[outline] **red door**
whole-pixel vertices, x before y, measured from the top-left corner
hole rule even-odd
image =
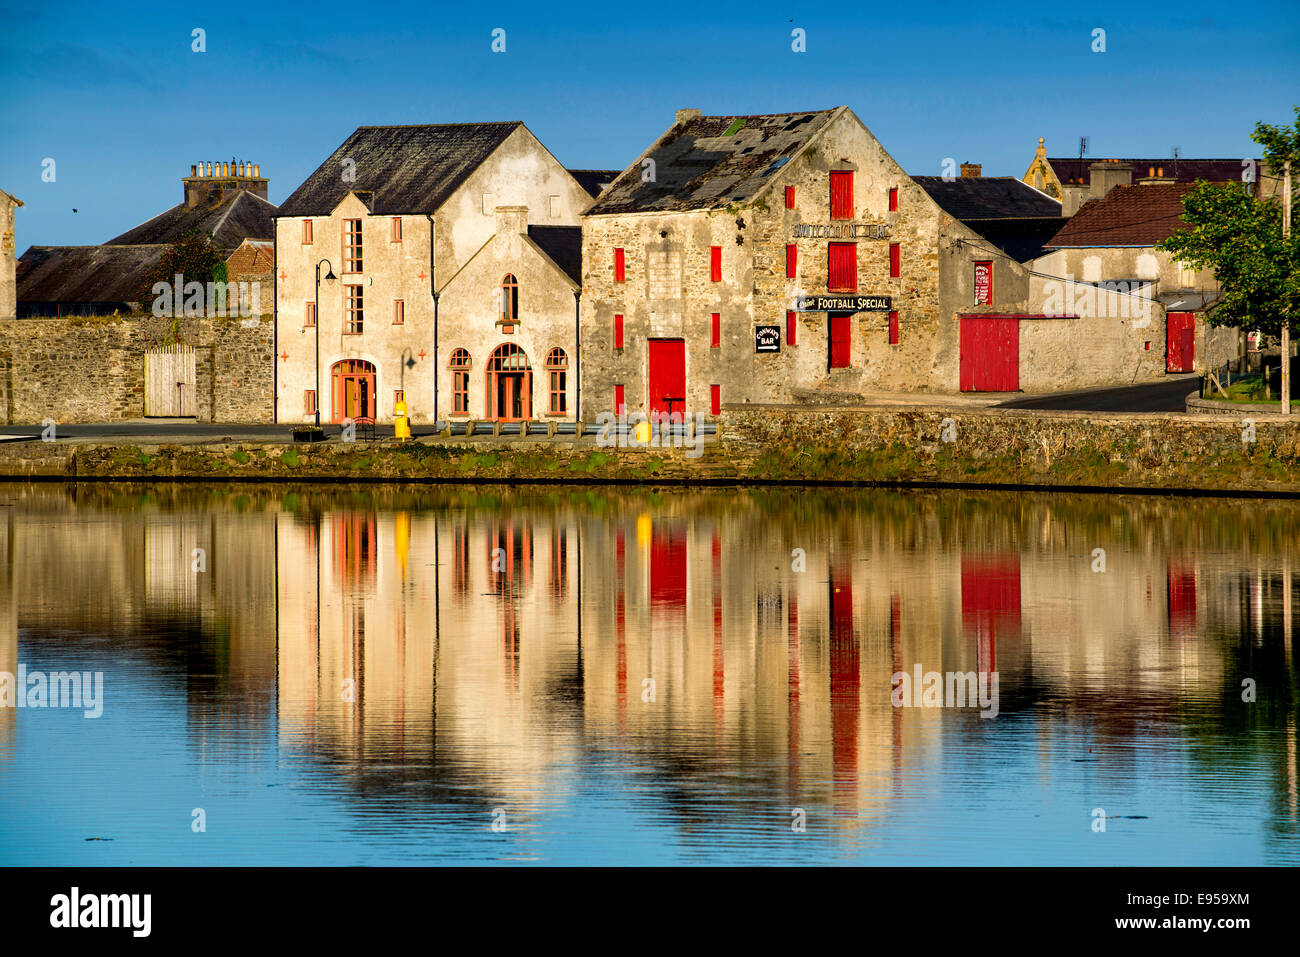
[[[1167,373],[1190,372],[1194,370],[1194,314],[1189,312],[1169,312],[1167,316]]]
[[[975,316],[963,316],[960,320],[960,391],[1018,392],[1018,318]]]
[[[829,369],[850,367],[851,349],[851,331],[852,313],[828,313],[829,333]]]
[[[649,404],[651,414],[657,412],[665,414],[684,414],[686,385],[685,368],[685,341],[681,339],[650,339],[649,344],[649,369],[648,382]]]

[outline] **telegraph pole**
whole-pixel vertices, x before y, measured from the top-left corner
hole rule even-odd
[[[1282,368],[1281,391],[1281,412],[1285,417],[1290,415],[1290,331],[1289,327],[1291,316],[1289,310],[1284,313],[1281,334]],[[1285,246],[1291,230],[1292,195],[1291,182],[1291,161],[1289,157],[1284,164],[1283,195],[1283,210],[1282,229]]]

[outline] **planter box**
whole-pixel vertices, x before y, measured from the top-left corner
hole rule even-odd
[[[301,431],[295,430],[292,434],[294,442],[316,442],[325,441],[326,437],[325,433],[323,429],[311,429]]]

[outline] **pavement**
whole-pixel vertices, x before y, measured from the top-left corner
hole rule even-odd
[[[1026,395],[1009,398],[995,404],[995,408],[1098,412],[1185,412],[1185,397],[1199,389],[1199,373],[1172,375],[1156,383],[1104,389],[1080,390],[1042,395]]]

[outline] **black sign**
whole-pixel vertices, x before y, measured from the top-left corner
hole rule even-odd
[[[844,296],[818,295],[816,296],[801,296],[796,298],[796,312],[867,312],[890,311],[892,307],[890,296],[874,296],[852,295]]]
[[[780,353],[781,337],[780,327],[775,325],[755,326],[755,353]]]

